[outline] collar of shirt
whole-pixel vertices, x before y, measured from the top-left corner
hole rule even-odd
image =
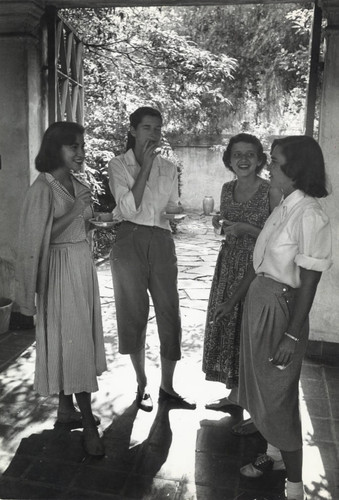
[[[281,208],[281,221],[284,220],[294,207],[306,196],[304,192],[298,189],[294,191],[291,194],[285,198],[283,198],[279,205]]]

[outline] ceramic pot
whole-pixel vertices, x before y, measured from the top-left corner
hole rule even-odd
[[[0,300],[0,334],[6,333],[9,329],[10,319],[11,312],[13,303],[11,299],[1,297]]]
[[[212,196],[205,196],[203,200],[203,209],[204,215],[209,215],[213,212],[214,206],[214,200]]]

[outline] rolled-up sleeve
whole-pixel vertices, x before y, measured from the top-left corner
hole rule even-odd
[[[330,222],[326,214],[325,214],[320,210],[318,211],[310,209],[305,211],[300,221],[299,234],[299,251],[295,258],[295,263],[299,266],[306,269],[322,272],[330,268],[332,264],[332,243]]]
[[[135,203],[134,195],[131,190],[133,186],[131,180],[127,177],[127,173],[122,162],[118,158],[113,158],[109,163],[108,169],[109,183],[110,189],[113,195],[117,205],[117,207],[123,217],[127,219],[133,218],[141,209],[141,205],[138,210]]]
[[[166,207],[166,211],[171,211],[169,210],[174,209],[178,208],[179,204],[178,180],[178,176],[176,168],[174,170],[174,178],[172,188],[168,202]]]

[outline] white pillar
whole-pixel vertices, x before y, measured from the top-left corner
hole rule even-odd
[[[321,101],[319,135],[319,142],[323,151],[331,192],[330,196],[321,202],[330,218],[331,222],[333,238],[333,265],[331,269],[324,273],[320,282],[311,314],[311,340],[339,343],[339,8],[338,1],[330,0],[323,0],[322,5],[324,14],[327,19],[325,57]]]
[[[42,2],[38,0],[21,1],[15,0],[0,0],[0,66],[1,70],[0,87],[0,153],[1,157],[0,186],[0,261],[14,262],[16,252],[18,220],[23,197],[34,175],[34,160],[41,137],[41,132],[45,127],[43,120],[44,99],[42,97],[42,83],[43,77],[42,62],[42,48],[40,28],[40,20],[43,13]],[[2,283],[2,287],[13,288],[10,283]]]

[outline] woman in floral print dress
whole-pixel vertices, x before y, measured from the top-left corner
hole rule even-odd
[[[220,205],[220,213],[213,218],[213,227],[221,229],[224,238],[217,260],[209,300],[206,323],[203,358],[203,369],[207,380],[222,382],[231,390],[229,397],[206,405],[206,408],[218,410],[237,402],[237,393],[239,362],[240,332],[243,301],[237,304],[227,318],[220,322],[214,322],[215,308],[231,296],[246,273],[249,266],[252,262],[252,256],[256,239],[271,211],[280,201],[281,193],[270,189],[270,183],[258,175],[266,163],[266,158],[261,142],[253,135],[242,133],[231,138],[223,157],[224,165],[236,175],[236,179],[226,183],[222,186]]]

